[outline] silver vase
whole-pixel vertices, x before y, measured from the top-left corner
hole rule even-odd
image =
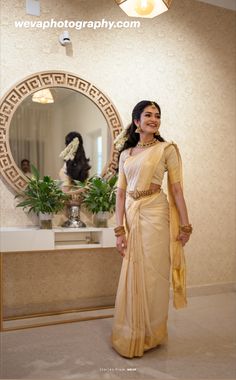
[[[68,219],[62,226],[62,227],[69,228],[77,228],[86,227],[86,224],[82,221],[80,219],[80,205],[76,204],[71,204],[69,205],[68,206]]]

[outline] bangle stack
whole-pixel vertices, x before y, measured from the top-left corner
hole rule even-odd
[[[180,225],[179,229],[181,233],[182,232],[183,232],[190,235],[191,234],[192,234],[193,229],[191,224],[186,224],[188,225]]]
[[[125,235],[125,229],[123,225],[119,225],[121,226],[116,226],[118,227],[114,228],[115,236],[118,237],[124,235]]]

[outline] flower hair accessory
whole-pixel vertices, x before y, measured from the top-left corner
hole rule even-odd
[[[120,151],[123,147],[126,141],[128,140],[127,131],[126,129],[123,129],[119,135],[118,135],[114,141],[114,146],[115,144],[116,149]]]
[[[59,157],[63,158],[65,160],[63,161],[73,160],[75,156],[77,149],[79,145],[79,141],[78,137],[75,137],[66,147],[60,154]]]

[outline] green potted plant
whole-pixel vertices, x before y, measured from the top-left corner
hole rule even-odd
[[[94,224],[98,227],[107,227],[107,220],[115,210],[116,194],[116,189],[117,175],[113,175],[112,177],[108,178],[96,176],[90,178],[87,181],[83,195],[83,203],[89,212],[94,213]]]
[[[28,182],[24,191],[20,194],[16,196],[24,199],[18,203],[16,207],[22,207],[23,209],[27,209],[27,212],[33,212],[39,215],[40,223],[40,228],[52,228],[52,215],[58,212],[63,209],[65,205],[69,198],[60,188],[59,181],[55,181],[49,176],[44,176],[42,179],[38,170],[32,165],[31,168],[32,173],[32,177],[28,177]]]

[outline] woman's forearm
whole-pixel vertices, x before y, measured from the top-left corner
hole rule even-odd
[[[185,225],[189,224],[188,214],[186,205],[182,189],[180,185],[181,184],[175,184],[173,185],[172,186],[172,192],[175,202],[177,209],[179,214],[180,220],[181,225]]]
[[[125,210],[125,190],[119,188],[117,189],[116,200],[116,220],[117,226],[122,225],[123,225],[124,216]]]

